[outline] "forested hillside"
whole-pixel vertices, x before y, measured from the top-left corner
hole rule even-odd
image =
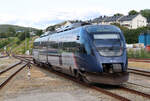
[[[33,28],[25,27],[10,25],[0,25],[0,51],[4,51],[4,47],[6,47],[7,51],[12,51],[14,53],[25,53],[26,50],[30,50],[32,49],[32,45],[35,38],[39,36],[43,33],[43,31],[38,29]],[[25,43],[26,41],[26,45],[25,47]]]
[[[9,31],[10,29],[14,29],[16,32],[19,31],[28,31],[29,30],[34,31],[39,30],[34,28],[28,27],[24,27],[15,25],[1,24],[0,27],[0,33],[5,33]]]

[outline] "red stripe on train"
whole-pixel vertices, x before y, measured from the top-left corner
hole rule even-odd
[[[75,65],[76,69],[77,67],[77,62],[74,54],[73,52],[73,57]]]

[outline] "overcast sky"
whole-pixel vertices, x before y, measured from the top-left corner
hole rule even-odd
[[[77,20],[75,19],[83,20],[92,19],[101,15],[112,15],[119,12],[120,13],[127,14],[128,12],[129,11],[133,9],[139,11],[142,9],[150,9],[150,0],[0,0],[0,24],[12,24],[30,27],[40,28],[43,29],[50,25],[52,25],[61,22],[65,20]]]

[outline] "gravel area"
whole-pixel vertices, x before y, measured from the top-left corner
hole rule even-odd
[[[145,76],[139,75],[134,74],[130,73],[129,80],[128,82],[140,85],[145,86],[145,88],[143,87],[130,84],[126,85],[128,87],[132,87],[130,88],[137,89],[139,91],[140,91],[150,94],[150,78]],[[129,68],[138,69],[139,70],[150,71],[150,63],[136,62],[129,62]]]
[[[130,74],[129,81],[127,81],[132,83],[138,84],[143,86],[148,87],[144,89],[142,89],[143,87],[138,87],[136,86],[137,88],[139,88],[139,90],[138,91],[142,91],[147,93],[150,94],[150,78],[149,77],[141,76],[142,75]],[[149,88],[148,88],[149,87]],[[141,89],[140,89],[141,88]]]
[[[109,88],[109,92],[110,91],[117,94],[125,97],[131,100],[132,101],[150,101],[150,99],[149,99],[145,97],[140,96],[136,94],[131,93],[123,90],[118,89],[114,89],[110,90]]]
[[[27,68],[25,68],[11,80],[10,81],[4,88],[0,90],[0,101],[116,101],[116,99],[94,90],[87,87],[85,87],[76,83],[72,81],[56,75],[42,68],[32,66],[31,71]],[[124,91],[123,91],[116,87],[106,86],[104,88],[110,91],[123,96],[130,99],[134,101],[150,101],[150,99],[148,99],[144,97]],[[129,82],[138,83],[136,84],[141,84],[144,86],[149,86],[150,84],[150,79],[142,76],[131,74],[129,80]],[[126,83],[123,86],[150,94],[150,89]],[[7,65],[7,66],[13,63],[18,61],[20,61],[13,58],[9,58],[0,60],[0,64]],[[29,72],[30,71],[31,75],[32,76],[28,76]],[[128,66],[131,66],[130,62]]]
[[[132,68],[137,69],[135,68],[139,69],[146,70],[150,71],[150,63],[138,62],[129,62],[128,64],[129,68]]]
[[[1,84],[13,74],[18,70],[21,69],[19,68],[25,64],[21,64],[19,65],[18,65],[12,69],[8,70],[8,71],[3,73],[3,74],[0,75],[0,84]]]
[[[18,62],[20,61],[12,57],[6,57],[4,58],[0,58],[0,70],[1,70],[8,67],[9,66],[17,62]]]
[[[31,73],[31,77],[29,78],[27,75],[29,70],[26,68],[19,73],[14,79],[13,82],[6,87],[5,86],[5,90],[3,90],[3,93],[0,93],[0,100],[5,101],[31,101],[29,100],[36,101],[116,101],[116,99],[94,90],[80,85],[64,78],[51,73],[48,71],[41,68],[35,67],[33,66],[30,72]]]

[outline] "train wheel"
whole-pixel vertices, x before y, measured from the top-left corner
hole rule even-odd
[[[92,84],[92,82],[90,82],[83,74],[82,77],[82,81],[88,84]]]
[[[80,72],[76,70],[74,71],[75,77],[78,79],[76,80],[82,81],[82,77],[80,73],[78,73]]]
[[[36,60],[34,59],[33,58],[33,63],[36,64],[37,64]]]
[[[39,63],[39,66],[42,67],[43,67],[44,64],[43,63]]]

